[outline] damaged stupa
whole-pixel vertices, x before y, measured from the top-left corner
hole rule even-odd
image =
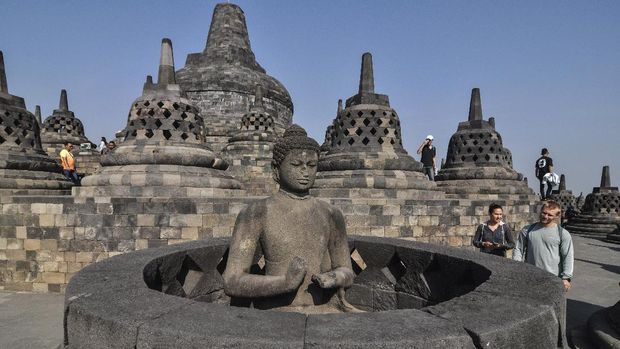
[[[227,190],[240,188],[239,182],[224,173],[228,166],[227,162],[219,158],[205,143],[203,120],[198,109],[185,96],[175,79],[172,45],[170,39],[162,39],[160,62],[157,85],[153,83],[150,75],[144,85],[142,96],[135,100],[130,109],[127,124],[122,133],[123,139],[117,148],[101,158],[101,168],[94,174],[85,178],[77,192],[79,196],[93,196],[172,197],[209,197],[215,195],[225,195]]]
[[[263,101],[262,87],[257,85],[253,104],[247,113],[243,116],[238,130],[230,139],[220,155],[230,165],[227,172],[243,183],[243,187],[249,194],[258,195],[268,195],[274,193],[277,189],[277,185],[273,179],[272,164],[273,148],[276,135],[274,130],[273,119],[270,114],[266,112]]]
[[[9,94],[4,62],[3,54],[0,50],[0,193],[12,195],[68,194],[72,184],[61,174],[62,168],[42,150],[39,124],[35,116],[26,109],[24,98]]]
[[[177,72],[177,81],[188,97],[200,110],[206,126],[206,140],[218,152],[227,144],[228,138],[236,132],[241,119],[251,106],[255,85],[262,85],[264,92],[264,108],[273,118],[275,131],[280,133],[291,123],[293,112],[293,104],[286,88],[276,79],[266,74],[265,70],[257,61],[251,48],[244,13],[239,6],[229,3],[216,4],[204,52],[188,54],[185,66]]]
[[[612,187],[610,177],[610,171],[609,166],[604,166],[602,170],[601,181],[599,187],[594,187],[592,193],[587,195],[583,206],[580,213],[569,221],[565,228],[572,234],[584,235],[602,239],[608,238],[611,242],[620,242],[620,235],[618,235],[618,229],[620,222],[620,192],[617,187]]]
[[[528,186],[522,174],[514,170],[512,166],[512,154],[503,144],[501,135],[495,130],[495,119],[483,120],[480,92],[479,88],[473,88],[471,95],[468,120],[459,123],[457,131],[450,139],[445,163],[435,178],[439,187],[449,195],[456,197],[484,198],[493,196],[506,198],[514,196],[535,201],[534,192]]]

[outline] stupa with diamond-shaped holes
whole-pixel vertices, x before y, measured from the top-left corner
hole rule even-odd
[[[395,110],[390,107],[388,95],[374,93],[374,77],[371,53],[365,53],[362,57],[359,90],[357,94],[346,100],[345,109],[339,110],[331,128],[331,133],[328,138],[330,143],[322,147],[324,154],[319,161],[317,179],[314,188],[323,189],[355,189],[359,188],[383,190],[414,189],[425,191],[432,196],[436,189],[435,183],[428,181],[421,171],[422,165],[408,154],[402,145],[400,121]]]
[[[450,139],[445,163],[435,178],[439,187],[447,193],[454,196],[475,198],[489,196],[521,196],[525,199],[535,200],[534,194],[525,181],[523,175],[514,170],[512,166],[512,155],[509,149],[504,146],[501,135],[495,130],[495,119],[483,120],[480,92],[479,88],[473,88],[471,95],[468,121],[459,123],[457,131]]]
[[[227,162],[219,158],[205,143],[205,133],[203,120],[198,109],[185,96],[175,79],[172,45],[170,39],[163,39],[157,85],[148,77],[144,86],[142,96],[135,100],[130,109],[127,125],[122,133],[123,140],[117,148],[102,157],[100,170],[84,179],[78,191],[78,196],[90,196],[179,197],[205,197],[222,194],[227,190],[240,188],[239,182],[223,172],[228,166]]]
[[[23,98],[9,94],[5,70],[3,54],[0,50],[0,193],[9,195],[58,194],[67,193],[72,185],[61,173],[61,167],[42,150],[39,124],[35,116],[26,109],[25,102]]]
[[[617,187],[611,185],[609,166],[603,166],[600,187],[594,187],[592,193],[587,195],[583,206],[580,213],[568,222],[566,228],[570,233],[605,239],[612,242],[620,243],[620,192]]]

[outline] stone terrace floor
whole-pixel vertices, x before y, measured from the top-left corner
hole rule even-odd
[[[576,236],[572,236],[576,248],[575,277],[572,290],[567,294],[567,325],[572,348],[594,348],[587,341],[584,327],[589,316],[596,310],[613,305],[620,299],[620,245],[611,244],[592,239]],[[0,291],[0,349],[9,348],[15,349],[58,348],[62,341],[63,295],[53,294],[42,294]]]

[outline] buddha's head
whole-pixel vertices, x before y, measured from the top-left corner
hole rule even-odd
[[[313,139],[308,137],[306,131],[300,126],[292,124],[276,142],[274,147],[272,164],[274,175],[274,179],[279,183],[282,190],[298,194],[306,194],[313,185],[316,175],[318,159],[320,149],[318,143]]]

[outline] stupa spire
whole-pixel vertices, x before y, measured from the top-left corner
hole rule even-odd
[[[35,116],[40,126],[42,124],[41,109],[39,105],[36,105],[35,108]]]
[[[374,93],[374,77],[373,68],[372,57],[371,53],[367,52],[362,55],[362,62],[360,76],[359,90],[359,94],[368,93]]]
[[[169,38],[162,39],[161,48],[159,70],[157,83],[159,87],[164,87],[170,84],[176,84],[173,53],[172,43]]]
[[[59,110],[62,111],[67,111],[69,110],[68,105],[67,91],[64,89],[62,89],[61,92],[59,104]]]
[[[602,170],[601,180],[600,187],[602,188],[606,188],[611,187],[610,174],[609,166],[604,166]]]
[[[340,99],[338,100],[337,115],[339,115],[343,110],[343,103],[342,99]]]
[[[4,62],[3,53],[4,52],[0,51],[0,92],[2,92],[8,94],[8,86]]]
[[[478,120],[482,120],[482,108],[481,103],[480,92],[479,88],[473,88],[471,94],[469,114],[468,120],[471,121]]]
[[[559,191],[564,191],[566,190],[566,186],[565,175],[561,173],[559,187]]]

